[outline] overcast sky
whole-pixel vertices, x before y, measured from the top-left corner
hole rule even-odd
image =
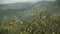
[[[10,3],[21,2],[33,2],[42,1],[40,0],[0,0],[0,4],[5,3]]]

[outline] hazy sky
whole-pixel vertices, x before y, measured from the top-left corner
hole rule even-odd
[[[34,1],[35,2],[40,0],[0,0],[0,3],[9,3],[20,2],[33,2]]]
[[[0,4],[3,3],[10,3],[21,2],[33,2],[42,1],[40,0],[0,0]]]

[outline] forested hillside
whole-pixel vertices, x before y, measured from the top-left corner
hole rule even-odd
[[[23,9],[23,10],[17,10],[17,8],[16,9],[7,9],[5,10],[4,8],[2,9],[2,8],[0,8],[0,34],[60,34],[60,0],[56,0],[56,1],[41,1],[33,4],[29,4],[29,6],[31,9],[29,9],[29,10],[27,9],[27,10],[25,10]],[[4,5],[3,6],[1,5],[0,6],[5,7]],[[16,6],[14,7],[15,8]],[[12,5],[10,4],[10,5]],[[27,3],[28,4],[28,3]],[[8,5],[8,4],[7,4]],[[19,4],[18,4],[19,5]],[[24,4],[23,5],[24,5]],[[11,6],[10,6],[11,7]],[[25,6],[24,6],[25,7]],[[13,8],[13,7],[12,8]],[[31,7],[32,7],[32,8]]]
[[[10,16],[8,18],[16,16],[21,19],[24,18],[28,18],[29,20],[31,16],[31,19],[35,17],[35,14],[45,11],[47,6],[49,5],[47,4],[49,4],[53,1],[38,1],[40,2],[33,3],[27,2],[21,3],[17,3],[13,4],[15,3],[11,4],[4,4],[0,5],[1,9],[0,7],[0,14],[1,18],[3,16]],[[41,11],[41,9],[42,9],[42,10]]]
[[[9,9],[21,10],[26,9],[26,10],[35,8],[39,7],[43,7],[41,6],[45,7],[50,3],[53,1],[40,1],[35,3],[31,2],[21,2],[9,4],[0,4],[1,9],[0,7],[0,9],[6,10]]]
[[[47,9],[48,9],[46,12],[46,13],[51,14],[60,15],[60,0],[59,0],[55,1],[55,2],[50,4],[50,6],[49,4]]]

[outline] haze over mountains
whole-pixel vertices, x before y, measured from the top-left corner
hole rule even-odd
[[[0,0],[0,4],[12,3],[21,2],[36,2],[41,0]]]
[[[19,10],[22,9],[20,10],[25,9],[23,10],[28,9],[26,10],[30,9],[37,8],[37,7],[46,6],[51,2],[53,1],[40,1],[35,3],[31,2],[21,2],[8,4],[0,4],[0,9],[6,10],[7,9],[14,9],[18,10],[17,9]]]
[[[4,16],[5,15],[5,16],[10,16],[11,17],[13,16],[13,17],[16,16],[20,18],[33,18],[37,14],[41,12],[45,12],[46,11],[47,14],[50,13],[51,15],[52,11],[49,12],[48,10],[48,13],[47,13],[46,9],[47,10],[47,8],[51,3],[53,3],[54,1],[40,1],[35,3],[32,2],[18,2],[18,3],[11,3],[11,4],[0,4],[0,16]],[[54,14],[54,11],[53,14]],[[41,9],[43,9],[41,10]],[[51,9],[52,10],[52,9]],[[50,12],[51,12],[51,13]]]
[[[35,3],[29,2],[21,2],[9,4],[0,4],[0,14],[1,16],[5,16],[3,15],[7,16],[7,15],[12,16],[13,15],[14,17],[14,15],[20,18],[21,17],[22,18],[26,18],[24,17],[28,18],[32,18],[36,15],[33,14],[37,14],[37,11],[36,10],[40,10],[41,7],[46,7],[53,1],[40,1]],[[37,9],[38,8],[40,9]],[[40,12],[41,11],[39,11],[39,12]],[[34,15],[34,16],[33,17],[33,15]],[[1,15],[1,14],[2,14],[2,15]]]
[[[54,0],[0,0],[0,4],[6,4],[11,3],[22,2],[33,2],[44,1],[56,1]]]

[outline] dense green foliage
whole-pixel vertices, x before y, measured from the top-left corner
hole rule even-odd
[[[3,34],[54,34],[52,33],[56,34],[60,34],[60,16],[51,15],[47,15],[41,14],[40,15],[36,15],[38,16],[33,20],[31,21],[27,20],[23,19],[25,20],[19,20],[16,16],[16,19],[14,20],[7,20],[8,18],[7,17],[3,17],[1,22],[0,29],[0,33]]]
[[[35,8],[31,9],[33,10],[29,10],[27,9],[26,11],[22,11],[14,9],[8,9],[6,10],[0,9],[0,34],[60,34],[60,3],[59,5],[60,1],[60,0],[58,0],[56,1],[51,3],[49,2],[50,3],[45,5],[47,6],[44,6],[46,1],[44,3],[40,2],[37,3],[32,6],[36,5]],[[41,4],[43,6],[40,6],[40,4],[38,3],[43,3]],[[28,4],[28,3],[27,2],[27,4]],[[37,6],[38,6],[38,7],[37,8]]]

